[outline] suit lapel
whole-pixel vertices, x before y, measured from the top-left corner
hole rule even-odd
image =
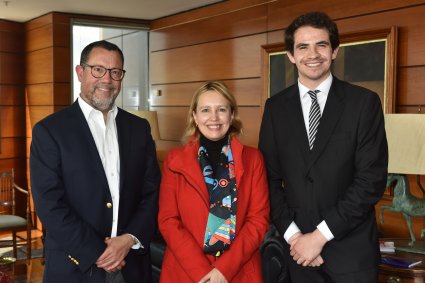
[[[286,105],[286,109],[283,109],[283,113],[288,113],[285,118],[293,125],[292,130],[293,128],[293,133],[286,133],[290,135],[293,134],[296,140],[298,140],[298,148],[302,157],[307,161],[310,153],[307,134],[304,120],[300,98],[298,86],[294,85],[295,87],[292,88],[288,94],[288,103],[284,105]]]
[[[99,177],[98,180],[101,180],[103,186],[109,188],[107,180],[101,159],[94,139],[90,130],[89,126],[79,105],[77,100],[72,106],[73,112],[76,117],[75,122],[76,131],[81,132],[81,136],[82,146],[89,146],[89,151],[92,155],[86,160],[90,160],[94,165],[93,167],[96,173]]]
[[[126,156],[127,151],[124,150],[124,148],[130,148],[129,146],[125,146],[123,145],[127,145],[128,140],[125,138],[129,136],[128,135],[123,133],[126,133],[131,134],[131,131],[128,130],[129,123],[125,123],[121,114],[122,109],[118,108],[118,113],[115,119],[116,120],[117,134],[119,150],[120,168],[120,172],[119,187],[120,193],[123,186],[124,174],[126,169],[126,165],[125,161],[128,160]]]
[[[308,160],[308,171],[326,147],[330,137],[331,137],[343,111],[345,107],[344,99],[345,95],[343,91],[338,89],[339,84],[338,80],[334,76],[332,85],[330,89],[326,103],[319,126],[314,145]]]

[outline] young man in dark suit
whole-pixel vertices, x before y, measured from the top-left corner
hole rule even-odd
[[[45,242],[46,261],[43,282],[127,282],[151,282],[151,267],[149,251],[150,240],[157,228],[158,194],[160,175],[154,143],[151,136],[148,122],[118,108],[115,104],[125,72],[123,69],[124,59],[122,51],[115,45],[106,41],[100,41],[89,44],[82,52],[80,63],[76,68],[76,73],[81,84],[81,91],[79,99],[69,107],[42,120],[34,126],[30,157],[31,179],[32,190],[36,211],[46,229]]]
[[[336,24],[324,13],[312,12],[295,19],[286,29],[285,40],[289,60],[297,66],[299,82],[267,100],[261,126],[259,147],[264,154],[269,179],[272,221],[285,240],[288,267],[292,282],[348,282],[375,283],[378,279],[378,266],[380,258],[374,206],[379,200],[384,192],[387,173],[388,152],[381,104],[378,95],[366,89],[339,80],[331,74],[331,66],[338,53],[339,37]]]

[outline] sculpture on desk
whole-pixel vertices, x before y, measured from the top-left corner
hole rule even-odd
[[[409,188],[409,183],[406,175],[394,174],[389,174],[387,178],[387,187],[396,182],[394,189],[394,194],[391,206],[382,206],[380,210],[380,221],[382,225],[384,222],[383,217],[383,213],[386,209],[397,212],[401,212],[403,215],[407,224],[411,239],[410,246],[413,246],[416,240],[413,233],[411,223],[410,216],[425,216],[425,198],[419,198],[411,194]],[[421,238],[423,238],[425,233],[425,229],[422,229],[421,234]]]

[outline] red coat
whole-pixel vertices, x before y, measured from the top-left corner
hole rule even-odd
[[[197,282],[215,267],[225,276],[228,282],[262,283],[261,259],[259,247],[269,226],[269,196],[265,169],[262,156],[259,150],[241,144],[236,138],[232,138],[231,145],[235,166],[238,201],[236,223],[236,237],[228,250],[215,260],[213,256],[208,255],[203,252],[203,242],[209,211],[209,195],[201,171],[197,155],[199,144],[190,144],[171,150],[164,163],[162,180],[160,192],[159,227],[167,245],[161,273],[161,283],[174,282],[178,283]]]

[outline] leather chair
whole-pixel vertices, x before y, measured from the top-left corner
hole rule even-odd
[[[262,258],[262,262],[263,276],[264,283],[290,283],[289,276],[285,262],[284,250],[282,242],[283,240],[274,225],[271,225],[260,248]]]

